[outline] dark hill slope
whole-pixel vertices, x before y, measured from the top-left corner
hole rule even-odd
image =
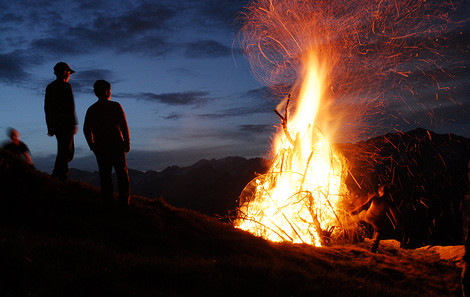
[[[458,294],[459,270],[453,262],[439,259],[438,254],[421,250],[403,250],[384,244],[379,254],[373,254],[360,246],[339,246],[324,248],[316,248],[306,245],[276,244],[265,241],[208,217],[192,211],[173,208],[161,200],[152,200],[139,196],[132,196],[132,207],[101,203],[97,189],[87,184],[76,182],[63,183],[29,167],[0,150],[0,296],[272,296],[454,296]]]
[[[185,167],[171,166],[159,172],[155,171],[142,172],[130,169],[129,173],[132,193],[150,198],[162,198],[175,207],[190,209],[209,215],[224,216],[238,207],[238,197],[243,189],[256,174],[265,172],[268,167],[267,162],[260,158],[247,159],[240,157],[228,157],[217,160],[201,160],[190,166]],[[97,172],[92,173],[72,168],[70,178],[76,180],[99,186],[99,176]]]

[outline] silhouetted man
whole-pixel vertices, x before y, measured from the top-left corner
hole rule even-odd
[[[3,145],[3,149],[4,149],[18,156],[27,162],[28,164],[33,165],[33,163],[32,159],[30,155],[30,151],[28,147],[25,143],[20,140],[20,135],[18,131],[16,129],[10,128],[7,133],[10,139],[7,143]]]
[[[74,153],[74,135],[77,131],[77,120],[75,112],[75,106],[72,88],[68,82],[71,74],[75,72],[64,62],[58,62],[53,69],[56,76],[56,80],[49,84],[46,89],[45,96],[45,102],[44,107],[47,127],[49,136],[56,136],[57,142],[57,155],[52,175],[64,181],[67,180],[69,171],[68,163],[73,159]]]
[[[89,107],[86,114],[83,129],[85,137],[90,148],[94,153],[96,157],[98,165],[100,178],[101,192],[104,199],[109,201],[113,198],[112,168],[114,167],[117,177],[119,196],[119,201],[123,203],[129,203],[130,191],[128,171],[126,157],[126,153],[130,151],[130,143],[129,132],[125,114],[121,106],[118,102],[110,101],[111,95],[111,87],[110,83],[104,80],[97,80],[94,85],[94,91],[99,100]]]

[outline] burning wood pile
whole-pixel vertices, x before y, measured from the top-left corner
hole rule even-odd
[[[309,117],[302,117],[302,113],[296,115],[292,122],[296,132],[293,138],[288,127],[288,99],[285,109],[285,117],[276,112],[282,121],[283,134],[277,140],[277,153],[269,172],[253,180],[245,189],[240,197],[240,215],[237,226],[265,238],[276,241],[287,241],[313,244],[320,246],[331,239],[336,227],[343,224],[341,219],[344,215],[344,208],[340,206],[344,199],[346,189],[342,183],[343,176],[346,172],[340,155],[336,153],[318,127],[308,123]],[[304,110],[311,110],[308,105]],[[305,127],[303,131],[298,127]]]

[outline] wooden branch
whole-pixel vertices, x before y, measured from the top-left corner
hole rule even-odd
[[[293,138],[291,136],[287,128],[288,114],[288,106],[290,102],[290,95],[289,93],[285,109],[285,114],[283,117],[275,108],[274,111],[276,114],[281,120],[281,124],[283,128],[285,134],[288,140],[291,144],[291,145],[295,147],[295,142]]]

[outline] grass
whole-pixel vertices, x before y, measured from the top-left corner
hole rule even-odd
[[[271,243],[234,228],[230,225],[193,211],[174,208],[160,199],[152,200],[139,196],[132,196],[132,206],[126,207],[116,203],[106,204],[99,198],[99,190],[87,184],[71,181],[63,183],[29,167],[0,150],[0,204],[0,296],[256,296],[459,296],[459,270],[454,261],[440,259],[437,253],[426,250],[405,250],[383,243],[378,254],[369,253],[367,242],[351,245],[316,248],[308,245]]]

